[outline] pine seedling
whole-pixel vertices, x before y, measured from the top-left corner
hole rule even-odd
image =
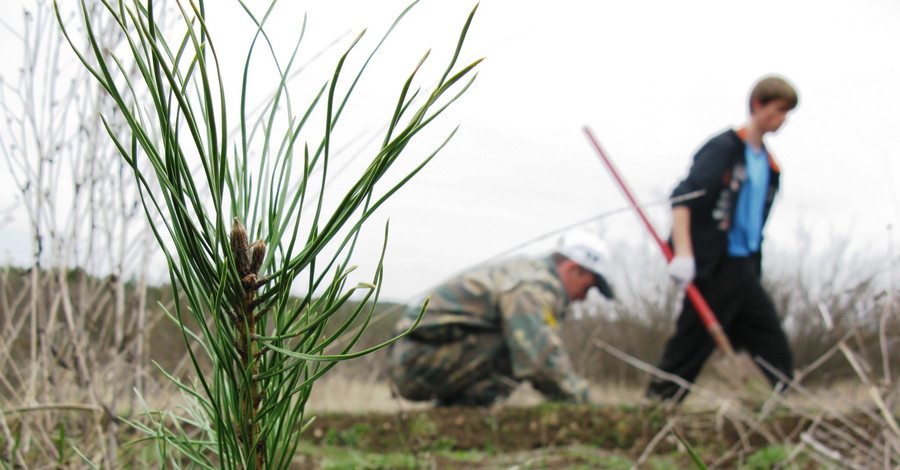
[[[151,228],[165,257],[177,302],[169,315],[179,324],[197,376],[191,381],[165,374],[180,389],[188,404],[181,412],[154,412],[129,420],[156,442],[161,465],[199,468],[288,469],[306,419],[304,412],[313,384],[337,363],[381,349],[397,339],[360,351],[353,351],[373,314],[383,281],[384,246],[371,282],[351,283],[351,258],[362,228],[376,211],[445,146],[454,130],[410,171],[393,182],[384,177],[413,140],[470,87],[479,59],[462,67],[456,64],[475,10],[467,17],[452,56],[431,91],[414,90],[425,55],[401,86],[395,107],[385,113],[386,131],[379,147],[370,156],[368,164],[330,210],[325,198],[334,192],[326,183],[338,125],[354,90],[364,82],[363,72],[385,42],[383,37],[355,73],[346,72],[348,59],[363,37],[362,33],[339,58],[332,75],[304,108],[292,102],[288,83],[295,66],[300,40],[286,62],[280,60],[265,25],[275,14],[276,1],[259,17],[242,0],[236,0],[256,29],[243,69],[236,132],[228,130],[234,117],[205,3],[201,0],[174,1],[175,22],[165,22],[160,3],[149,0],[98,1],[94,6],[81,2],[83,38],[66,25],[56,4],[57,19],[70,45],[127,122],[126,131],[106,129],[141,190],[141,202],[149,219],[163,221]],[[265,50],[276,65],[278,84],[258,115],[247,112],[252,77],[259,72],[250,62],[257,49]],[[116,50],[101,48],[94,23],[101,17],[120,26],[126,41]],[[362,298],[349,316],[328,327],[336,312],[357,294]],[[322,136],[309,145],[310,123],[321,118]],[[337,354],[325,354],[327,348],[346,335]],[[401,13],[385,38],[415,4]],[[137,73],[124,66],[132,62]]]

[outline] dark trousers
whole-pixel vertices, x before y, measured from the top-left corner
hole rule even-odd
[[[788,379],[792,379],[792,356],[786,335],[782,327],[772,300],[761,286],[757,258],[728,258],[707,278],[698,280],[694,283],[713,311],[736,350],[745,349],[754,359],[760,357],[770,364]],[[658,368],[691,382],[695,380],[705,362],[715,349],[715,345],[692,304],[686,297],[676,324],[676,331],[667,343]],[[657,378],[650,382],[647,393],[648,397],[681,400],[687,392],[675,383]],[[778,377],[766,370],[762,370],[773,385],[781,381]]]

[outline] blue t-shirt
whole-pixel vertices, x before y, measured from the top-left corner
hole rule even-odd
[[[728,255],[738,257],[745,257],[759,252],[762,236],[762,230],[764,210],[768,187],[770,170],[767,152],[762,149],[756,149],[750,145],[746,145],[746,159],[747,179],[740,189],[732,227],[729,232]]]

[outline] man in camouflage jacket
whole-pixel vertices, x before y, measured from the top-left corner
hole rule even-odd
[[[400,395],[407,399],[421,401],[436,399],[439,406],[483,406],[508,395],[522,381],[527,381],[550,399],[582,403],[588,400],[587,382],[575,373],[558,332],[558,321],[563,318],[570,301],[583,300],[591,286],[597,286],[606,297],[613,298],[612,290],[602,273],[603,256],[598,247],[580,243],[538,259],[522,258],[510,260],[497,265],[476,268],[454,278],[437,288],[431,293],[427,311],[416,329],[392,346],[390,374]],[[411,328],[419,311],[410,309],[398,323],[396,330],[398,334]]]

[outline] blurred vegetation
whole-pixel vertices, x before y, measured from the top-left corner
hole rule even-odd
[[[893,376],[900,374],[900,348],[893,347],[893,342],[900,337],[900,321],[892,315],[885,324],[886,332],[881,331],[884,313],[891,309],[892,296],[874,280],[874,274],[865,275],[848,286],[833,286],[835,292],[822,291],[816,296],[811,295],[812,288],[799,272],[773,271],[766,275],[766,286],[781,312],[785,312],[785,322],[795,357],[796,369],[801,370],[814,363],[822,364],[803,378],[806,384],[825,386],[858,378],[855,371],[841,355],[833,353],[836,346],[842,340],[847,340],[866,362],[875,377],[882,378],[886,372]],[[677,291],[662,288],[657,294],[627,295],[622,303],[604,303],[599,314],[569,320],[561,324],[565,341],[578,370],[582,371],[592,382],[612,385],[641,386],[647,379],[646,374],[594,347],[592,343],[597,339],[650,364],[654,364],[671,332],[678,304]],[[90,334],[94,361],[132,361],[126,350],[116,351],[108,322],[114,286],[119,280],[111,276],[103,278],[91,276],[79,269],[67,271],[66,280],[74,285],[82,285],[84,289],[73,289],[72,302],[77,311],[92,311],[86,329]],[[165,370],[178,370],[186,356],[185,346],[178,327],[163,316],[162,308],[150,308],[156,313],[151,316],[146,342],[151,360],[160,363]],[[355,348],[364,349],[391,339],[395,323],[404,309],[404,303],[380,300],[375,307],[374,319]],[[384,380],[385,351],[344,363],[338,369],[339,373],[361,379]],[[10,299],[27,288],[29,269],[6,267],[2,272],[3,298]],[[174,302],[168,285],[146,286],[147,305],[171,306]],[[19,362],[27,359],[27,337],[7,338],[11,358]],[[351,299],[334,314],[335,325],[340,325],[356,311],[360,303]],[[138,297],[135,282],[125,280],[127,308],[135,308]],[[59,277],[43,273],[50,280],[41,287],[43,296],[48,297],[58,288]],[[55,351],[61,363],[72,358],[67,341],[60,340]],[[125,329],[126,339],[136,338],[135,324]],[[10,321],[7,309],[0,309],[0,325]],[[884,335],[892,342],[886,349],[879,346]],[[354,326],[361,326],[365,319],[358,319]],[[656,283],[642,286],[651,291]],[[339,326],[329,326],[328,335]],[[89,297],[78,292],[94,292]],[[16,376],[4,371],[6,378]]]

